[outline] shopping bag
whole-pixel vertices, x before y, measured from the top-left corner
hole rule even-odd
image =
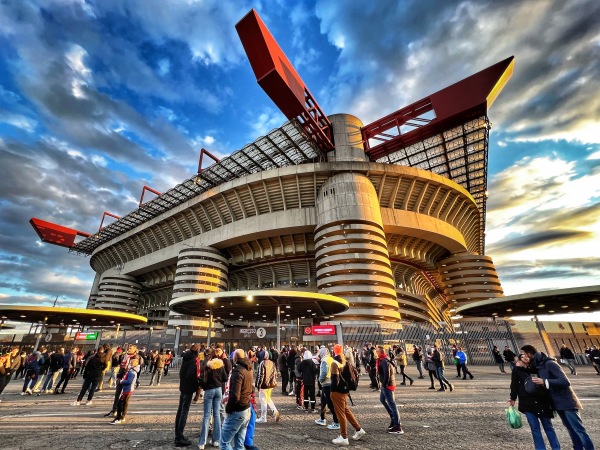
[[[511,406],[505,410],[506,417],[509,424],[511,428],[516,429],[521,428],[522,426],[522,420],[520,414],[516,409],[514,406]]]

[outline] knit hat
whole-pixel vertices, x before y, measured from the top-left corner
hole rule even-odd
[[[310,351],[306,350],[303,355],[303,359],[311,359],[312,357],[312,355]]]
[[[335,344],[333,348],[334,355],[342,355],[343,351],[343,346],[339,344]]]

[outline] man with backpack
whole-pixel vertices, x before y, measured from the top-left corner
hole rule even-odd
[[[343,346],[337,343],[333,348],[334,354],[334,361],[331,366],[331,398],[340,426],[340,435],[331,442],[336,445],[349,445],[347,434],[347,422],[350,422],[356,431],[352,438],[354,440],[359,440],[367,433],[362,428],[351,411],[348,406],[349,392],[352,390],[356,390],[358,382],[358,375],[355,367],[347,363],[343,354]]]
[[[404,434],[400,422],[394,394],[396,385],[395,381],[394,366],[387,356],[383,346],[378,346],[377,349],[378,358],[376,364],[377,374],[380,385],[380,401],[390,416],[391,422],[387,429],[388,433],[393,434]]]

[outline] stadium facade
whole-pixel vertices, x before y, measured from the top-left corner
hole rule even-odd
[[[141,207],[90,235],[35,219],[30,221],[43,240],[68,247],[71,251],[90,256],[90,264],[96,274],[87,307],[141,314],[148,318],[148,326],[206,329],[208,318],[184,316],[169,310],[170,301],[185,296],[230,291],[289,291],[327,294],[347,300],[349,309],[333,316],[311,313],[315,319],[360,322],[395,322],[405,320],[436,323],[450,321],[457,307],[471,302],[504,296],[492,259],[484,253],[487,184],[487,159],[490,123],[486,112],[510,76],[515,62],[512,57],[367,125],[351,114],[324,115],[254,11],[237,24],[239,33],[259,83],[290,120],[220,161],[203,149],[200,155],[214,158],[215,162],[175,187],[144,203],[142,194]],[[254,317],[221,317],[216,313],[219,324],[255,322]],[[271,55],[272,67],[259,67]],[[76,243],[76,234],[85,238]]]

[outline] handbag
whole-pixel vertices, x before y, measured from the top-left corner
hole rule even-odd
[[[505,409],[506,418],[509,424],[512,429],[518,429],[522,427],[522,421],[520,413],[518,412],[514,406],[510,406],[510,407]]]

